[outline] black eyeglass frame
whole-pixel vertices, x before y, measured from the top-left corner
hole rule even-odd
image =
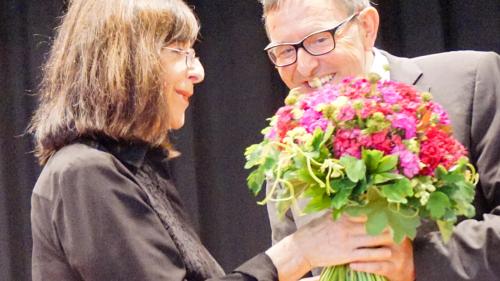
[[[271,43],[264,48],[264,50],[267,54],[272,63],[277,67],[283,67],[288,66],[293,64],[297,61],[297,57],[298,49],[302,48],[308,53],[313,56],[320,56],[328,53],[333,51],[336,47],[335,34],[339,28],[351,21],[358,16],[360,12],[356,12],[344,20],[342,21],[332,28],[328,28],[323,30],[313,32],[304,37],[302,40],[292,43]],[[312,36],[324,32],[328,32],[332,35],[333,43],[331,49],[327,51],[319,53],[313,53],[309,50],[308,50],[303,42]],[[295,57],[292,62],[280,65],[273,60],[271,55],[269,51],[274,48],[280,46],[290,46],[294,47],[295,53]]]

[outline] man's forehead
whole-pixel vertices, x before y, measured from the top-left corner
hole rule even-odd
[[[345,16],[345,13],[347,13],[345,5],[339,1],[335,0],[282,0],[277,2],[276,6],[270,11],[267,13],[274,12],[286,12],[290,10],[294,10],[298,8],[302,10],[311,9],[311,10],[322,11],[327,10],[336,14],[336,15],[340,15]]]
[[[313,31],[331,26],[345,18],[345,13],[334,5],[332,0],[290,0],[288,1],[282,1],[280,6],[268,13],[266,19],[266,27],[269,37],[273,37],[278,33],[284,32],[288,33],[290,25],[304,27],[305,32],[313,32]],[[271,40],[276,39],[280,40],[277,38],[270,38]]]

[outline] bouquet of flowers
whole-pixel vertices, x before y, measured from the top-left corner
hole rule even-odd
[[[249,188],[255,195],[259,194],[266,179],[272,184],[261,204],[271,201],[277,202],[278,211],[282,216],[297,199],[306,198],[310,201],[301,212],[310,213],[330,209],[336,219],[345,212],[353,216],[363,215],[367,216],[366,231],[372,235],[378,235],[387,227],[391,227],[394,241],[399,243],[406,237],[413,239],[422,218],[435,221],[445,242],[449,238],[458,216],[472,217],[474,213],[473,200],[478,176],[468,159],[466,149],[453,137],[449,118],[441,106],[433,101],[430,93],[417,91],[410,86],[392,81],[381,81],[378,75],[369,73],[368,78],[348,78],[336,85],[326,85],[306,95],[292,89],[284,104],[270,120],[269,126],[263,130],[264,139],[261,143],[252,145],[245,150],[246,169],[254,169],[247,178]],[[321,280],[386,280],[382,277],[351,271],[347,265],[324,268]]]

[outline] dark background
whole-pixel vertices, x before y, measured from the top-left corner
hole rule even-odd
[[[196,89],[196,94],[188,113],[186,127],[172,135],[177,147],[184,155],[173,163],[178,185],[204,242],[225,269],[229,270],[270,245],[270,234],[265,208],[257,205],[246,187],[243,152],[245,147],[262,139],[259,132],[265,125],[265,121],[281,103],[286,91],[261,49],[267,42],[260,18],[261,8],[256,0],[191,0],[202,23],[201,42],[196,46],[206,70],[206,81]],[[27,0],[1,0],[0,9],[0,280],[30,280],[30,193],[40,170],[31,152],[32,148],[31,140],[24,132],[36,103],[35,90],[40,78],[40,66],[49,48],[53,30],[66,6],[62,0],[31,1]],[[397,55],[412,56],[459,49],[492,50],[500,53],[500,0],[417,0],[395,0],[391,1],[376,1],[381,15],[381,27],[377,46]]]

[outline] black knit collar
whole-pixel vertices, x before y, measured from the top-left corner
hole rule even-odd
[[[168,163],[168,153],[165,149],[158,147],[154,147],[147,143],[139,141],[132,141],[118,140],[105,136],[94,136],[90,137],[84,137],[78,140],[81,142],[96,148],[110,153],[123,163],[138,170],[143,165],[146,158],[150,159],[155,164],[165,167]]]

